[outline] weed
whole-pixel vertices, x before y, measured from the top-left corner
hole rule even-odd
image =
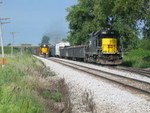
[[[48,98],[50,94],[50,91],[48,90],[44,90],[42,93],[42,94],[44,98]]]
[[[49,68],[44,68],[42,72],[41,73],[43,77],[52,76],[56,76],[56,74],[48,69]]]
[[[96,113],[95,108],[96,107],[94,101],[93,100],[93,96],[94,94],[89,90],[90,91],[85,90],[84,94],[82,96],[82,101],[85,106],[86,106],[86,110],[92,112],[92,113]]]
[[[61,102],[62,98],[62,95],[59,93],[55,93],[51,96],[51,100],[52,99],[56,102]]]
[[[65,109],[66,113],[72,113],[72,110],[73,106],[71,102],[69,89],[67,84],[65,83],[65,79],[63,78],[64,79],[59,79],[58,82],[58,87],[57,85],[58,89],[58,93],[59,91],[61,93],[63,98],[62,97],[62,101],[63,101],[65,105]]]

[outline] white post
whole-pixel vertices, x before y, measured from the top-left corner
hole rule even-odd
[[[11,51],[11,57],[13,57],[13,51],[14,39],[14,33],[12,31],[12,38]]]
[[[23,55],[23,49],[21,45],[20,53],[21,51],[21,55]]]
[[[9,22],[1,22],[1,20],[7,20],[11,18],[0,18],[0,39],[1,43],[2,57],[2,67],[4,67],[6,59],[4,57],[4,48],[3,44],[2,31],[2,24],[11,23]]]
[[[15,33],[19,33],[17,32],[10,32],[11,35],[12,33],[12,37],[11,50],[11,57],[13,57],[13,53],[14,41],[14,37]]]
[[[1,46],[2,56],[2,60],[4,57],[4,49],[3,44],[2,31],[2,23],[0,21],[0,36]],[[4,67],[4,64],[2,64],[2,67]]]

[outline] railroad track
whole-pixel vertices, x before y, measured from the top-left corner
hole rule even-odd
[[[110,69],[123,70],[121,71],[129,72],[141,75],[142,76],[144,76],[150,78],[150,71],[149,70],[145,70],[141,69],[128,67],[118,66],[103,66],[109,68]]]
[[[70,62],[69,62],[62,60],[54,58],[49,58],[49,60],[65,65],[78,70],[94,75],[100,77],[114,82],[120,84],[124,86],[127,86],[131,88],[142,92],[143,93],[150,94],[150,83],[148,82],[147,82],[140,80],[128,77],[123,76],[118,74],[115,74],[108,72],[103,71],[96,69],[81,65]]]
[[[125,71],[128,71],[134,73],[139,74],[143,76],[149,77],[150,79],[150,71],[148,70],[139,69],[127,67],[126,67],[119,66],[115,68]]]

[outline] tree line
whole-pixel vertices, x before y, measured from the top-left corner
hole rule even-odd
[[[107,29],[112,26],[112,29],[117,30],[120,34],[121,41],[124,47],[125,48],[130,50],[131,49],[135,49],[142,45],[142,43],[140,42],[146,43],[150,42],[150,4],[149,0],[78,0],[78,4],[74,5],[67,9],[68,14],[66,18],[69,23],[69,29],[70,27],[69,35],[67,39],[71,44],[72,45],[88,44],[89,42],[89,33],[99,30],[103,29]],[[146,49],[149,48],[150,44],[146,45]],[[144,38],[139,40],[139,36]]]

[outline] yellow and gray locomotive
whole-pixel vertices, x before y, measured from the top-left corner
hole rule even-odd
[[[60,57],[62,57],[75,60],[84,60],[86,62],[95,62],[99,64],[117,65],[122,63],[122,53],[119,41],[120,41],[119,36],[119,35],[116,31],[112,30],[101,30],[94,33],[94,32],[90,34],[90,41],[89,45],[85,45],[75,46],[65,47],[60,49]]]
[[[49,46],[46,44],[42,44],[40,50],[41,55],[45,56],[43,57],[48,57],[49,55]]]
[[[121,64],[122,62],[122,53],[121,49],[119,36],[118,32],[117,32],[113,30],[101,30],[94,33],[91,33],[90,36],[90,44],[87,49],[88,49],[86,53],[86,60],[89,62],[94,62],[102,64],[107,64],[114,65]]]

